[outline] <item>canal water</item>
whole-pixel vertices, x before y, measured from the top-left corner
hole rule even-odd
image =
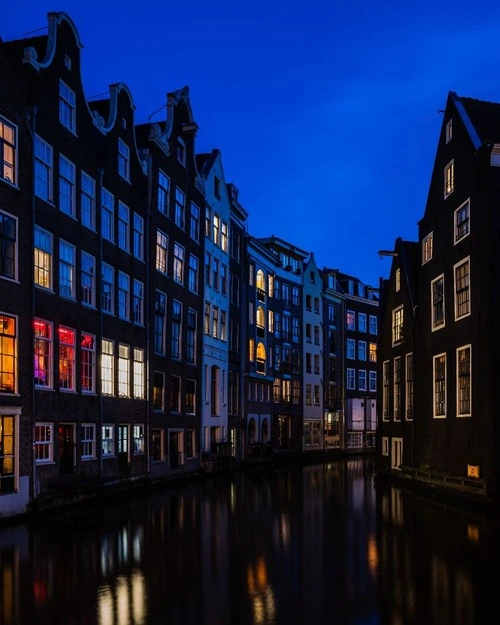
[[[0,530],[0,625],[354,625],[468,625],[495,622],[500,588],[497,561],[500,527],[496,518],[469,512],[387,486],[374,486],[370,460],[350,459],[316,465],[255,468],[244,473],[193,483],[134,497],[100,510],[95,508],[51,518],[35,524],[6,527]]]

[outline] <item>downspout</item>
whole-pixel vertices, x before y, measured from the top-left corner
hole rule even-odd
[[[102,296],[102,280],[103,244],[102,229],[100,219],[98,224],[97,215],[101,215],[100,210],[102,199],[102,189],[104,169],[98,167],[97,172],[99,176],[98,201],[96,208],[96,227],[98,227],[99,245],[99,261],[98,265],[100,269],[100,276],[98,296],[98,300],[99,304],[98,337],[96,349],[100,355],[99,360],[99,366],[95,370],[101,372],[102,360],[102,345],[103,323]],[[102,375],[96,376],[96,389],[99,394],[99,435],[98,439],[100,442],[99,465],[99,475],[101,481],[103,478],[103,448],[102,443],[103,429],[103,405],[102,382]]]
[[[150,237],[151,221],[152,199],[152,156],[150,152],[146,160],[147,164],[147,204],[146,211],[145,230],[143,242],[144,256],[146,267],[145,301],[148,304],[145,306],[146,344],[146,444],[147,466],[147,473],[149,477],[151,469],[150,436],[150,423],[151,401],[150,397],[151,393],[150,384],[150,320],[151,316],[150,312],[152,308],[150,304],[152,300],[150,296],[151,287],[150,282]]]

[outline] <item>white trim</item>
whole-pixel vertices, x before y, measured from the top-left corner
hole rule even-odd
[[[471,315],[471,269],[470,256],[467,256],[453,266],[454,290],[453,296],[454,298],[454,311],[455,321],[463,319]],[[456,269],[468,262],[468,312],[458,317],[457,308],[457,302],[456,279]]]
[[[468,344],[456,348],[456,414],[457,418],[470,417],[472,416],[471,407],[472,409],[472,344]],[[459,411],[459,352],[467,349],[469,349],[469,355],[470,359],[469,364],[470,369],[469,378],[469,412],[461,414]]]
[[[428,262],[432,259],[433,255],[433,231],[430,231],[422,240],[422,266]],[[430,246],[428,245],[430,241]]]
[[[455,185],[454,159],[453,159],[445,165],[444,170],[443,184],[444,196],[445,199],[451,195],[454,191]],[[448,177],[446,172],[451,171],[449,190],[448,191],[447,179]]]
[[[442,353],[433,355],[432,372],[432,394],[433,418],[436,419],[446,418],[447,414],[447,364],[446,353]],[[444,414],[436,415],[435,386],[436,378],[435,380],[436,359],[440,358],[444,356]]]
[[[431,331],[433,332],[441,329],[445,327],[446,323],[446,315],[445,300],[446,302],[445,293],[445,289],[444,274],[440,274],[435,278],[431,282]],[[436,323],[434,319],[434,291],[433,287],[435,282],[442,280],[443,284],[442,304],[443,308],[443,317],[442,322]]]
[[[459,206],[454,212],[454,223],[453,240],[453,244],[455,245],[467,237],[470,233],[470,198],[469,198]],[[468,205],[467,219],[468,223],[467,232],[459,238],[457,234],[457,215],[459,211],[465,207],[465,205]]]

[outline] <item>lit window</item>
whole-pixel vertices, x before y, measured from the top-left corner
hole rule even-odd
[[[355,330],[355,312],[348,309],[347,314],[347,329],[350,330]]]
[[[130,346],[120,343],[118,349],[118,393],[119,397],[130,397]]]
[[[130,212],[129,207],[120,201],[118,203],[118,244],[121,249],[126,252],[130,252]]]
[[[432,258],[433,254],[433,234],[432,232],[422,239],[422,264],[429,262]]]
[[[211,308],[210,303],[206,302],[205,301],[204,310],[204,331],[205,335],[209,336],[210,334],[210,326]]]
[[[177,243],[174,243],[173,258],[173,277],[174,281],[182,285],[184,281],[184,260],[185,252],[183,247]]]
[[[76,258],[76,251],[74,246],[66,242],[61,239],[59,243],[59,293],[61,297],[74,300],[76,296],[75,290],[75,273],[76,269],[75,264]]]
[[[81,455],[82,459],[88,459],[96,457],[96,443],[95,428],[95,424],[91,424],[83,423],[81,426]]]
[[[133,431],[133,435],[134,453],[136,455],[145,453],[145,444],[144,425],[140,424],[138,425],[134,425]]]
[[[268,296],[270,297],[274,297],[274,277],[273,275],[269,275],[268,278]]]
[[[219,245],[220,222],[220,219],[218,215],[214,214],[213,217],[213,242],[217,245]]]
[[[186,387],[185,394],[185,408],[186,414],[194,415],[196,412],[196,381],[191,379],[187,379],[185,387]]]
[[[113,341],[106,339],[102,339],[101,370],[101,390],[103,395],[107,395],[114,396],[114,345]]]
[[[0,495],[4,494],[15,493],[18,489],[18,482],[19,464],[16,456],[17,446],[17,430],[16,423],[18,415],[0,415]]]
[[[72,217],[76,217],[75,184],[76,175],[75,170],[75,165],[63,156],[59,155],[59,209],[64,213]]]
[[[15,393],[17,382],[17,318],[0,313],[0,393]]]
[[[213,305],[212,312],[212,337],[215,338],[219,338],[219,311],[218,307],[214,306]]]
[[[76,355],[75,350],[76,346],[75,341],[75,330],[61,326],[58,328],[59,348],[59,388],[62,390],[68,390],[73,391],[76,389],[75,384]]]
[[[395,344],[401,342],[403,339],[403,325],[404,315],[403,306],[396,308],[392,312],[392,343]]]
[[[126,274],[120,271],[118,273],[118,315],[120,319],[129,320],[130,318],[130,277]]]
[[[36,423],[34,435],[35,441],[35,460],[37,464],[48,463],[52,463],[54,458],[53,449],[53,423]]]
[[[458,416],[471,416],[471,345],[457,349],[457,410]]]
[[[133,223],[133,250],[134,256],[137,260],[144,261],[144,222],[143,217],[134,212]]]
[[[96,184],[94,180],[85,173],[81,171],[81,195],[80,199],[81,209],[81,224],[95,232],[96,227]]]
[[[51,146],[38,136],[35,136],[35,192],[36,196],[48,202],[53,202],[52,186],[53,176],[53,151]]]
[[[135,324],[142,325],[144,324],[144,286],[142,282],[134,278],[133,287],[133,321]]]
[[[96,345],[94,336],[86,333],[82,333],[81,338],[81,351],[80,355],[81,361],[81,393],[95,393],[95,377],[96,355]]]
[[[466,316],[470,315],[470,266],[469,259],[467,259],[454,266],[455,288],[455,319],[460,319]]]
[[[17,127],[9,122],[4,118],[0,116],[0,178],[17,186]]]
[[[396,268],[395,275],[395,291],[398,292],[400,291],[401,285],[401,277],[400,268]]]
[[[447,164],[444,170],[444,198],[448,197],[454,190],[454,160]]]
[[[157,230],[156,255],[156,269],[165,275],[167,272],[167,264],[168,242],[168,236],[160,230]]]
[[[135,399],[145,399],[145,372],[144,349],[140,348],[134,348],[133,353],[134,357],[133,366],[133,394]]]
[[[110,314],[114,314],[114,268],[106,263],[102,263],[102,270],[101,283],[102,287],[101,304],[102,311]]]
[[[96,288],[95,257],[83,251],[81,253],[81,300],[82,304],[95,308]]]
[[[369,361],[372,362],[376,362],[377,360],[377,347],[376,343],[370,342],[369,345]]]
[[[190,225],[190,236],[193,240],[198,242],[200,238],[200,210],[197,205],[191,202]]]
[[[175,223],[180,229],[184,230],[185,226],[185,215],[186,197],[183,191],[176,187],[175,204]]]
[[[158,179],[158,202],[157,204],[159,212],[167,216],[169,215],[169,196],[170,182],[169,177],[165,175],[163,171],[159,170]]]
[[[111,242],[114,242],[114,199],[113,195],[103,188],[101,190],[101,233],[103,238]]]
[[[445,311],[444,288],[444,276],[442,275],[431,282],[431,293],[432,301],[431,305],[432,309],[432,331],[445,326]]]
[[[115,455],[115,443],[114,424],[104,424],[102,427],[102,435],[101,439],[102,449],[102,455],[105,457],[110,457]]]
[[[225,311],[221,311],[221,328],[220,337],[222,341],[227,341],[227,330],[226,313]]]
[[[227,253],[228,251],[228,227],[226,223],[222,221],[221,226],[221,247],[223,251]]]
[[[441,354],[433,357],[433,363],[434,398],[434,417],[437,418],[446,416],[446,354]]]
[[[52,289],[52,234],[35,226],[34,241],[34,254],[35,276],[35,284],[40,287],[47,289]]]
[[[118,139],[118,172],[121,177],[130,182],[130,150],[127,144],[120,139]]]
[[[455,236],[454,239],[456,243],[466,237],[469,233],[470,205],[470,201],[468,200],[455,210],[454,215],[454,232]]]
[[[16,218],[0,210],[0,277],[15,280],[17,276],[18,265],[17,261],[18,251],[18,244],[17,240],[18,232],[18,222]]]
[[[59,82],[59,119],[62,125],[64,126],[74,133],[76,133],[76,101],[75,94],[61,79]]]
[[[394,417],[394,421],[401,421],[401,358],[399,357],[394,358],[393,379],[393,387]]]
[[[248,344],[249,356],[249,360],[250,362],[254,362],[255,358],[255,343],[254,339],[250,338]]]
[[[34,319],[34,384],[39,388],[52,388],[53,364],[53,343],[52,324],[39,319]]]

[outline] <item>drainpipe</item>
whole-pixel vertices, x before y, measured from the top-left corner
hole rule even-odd
[[[98,439],[100,442],[99,465],[99,475],[101,481],[103,478],[103,451],[102,444],[103,410],[102,379],[101,375],[97,375],[101,370],[101,366],[96,367],[96,388],[99,394],[99,434]],[[100,208],[102,201],[102,191],[104,168],[98,168],[97,172],[99,176],[98,197],[98,203],[96,203],[96,227],[98,227],[99,245],[99,261],[98,265],[100,269],[102,268],[103,256],[103,242],[101,222],[97,218],[98,213],[100,216]],[[99,304],[98,308],[99,312],[98,329],[98,335],[96,349],[96,353],[101,354],[99,364],[102,365],[102,344],[103,322],[102,299],[102,271],[101,269],[100,278],[98,296],[97,300]]]
[[[150,234],[151,224],[153,175],[152,170],[152,156],[150,152],[146,160],[147,164],[147,186],[147,204],[143,243],[144,254],[144,258],[146,265],[146,281],[144,297],[144,308],[146,331],[146,348],[145,352],[146,380],[146,444],[147,466],[147,473],[149,478],[151,468],[150,437],[150,420],[151,402],[150,397],[151,393],[150,388],[150,320],[151,302],[155,303],[151,293],[150,278]]]

